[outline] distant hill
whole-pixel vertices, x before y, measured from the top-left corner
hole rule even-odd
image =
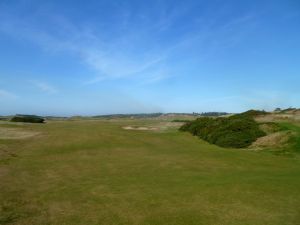
[[[124,118],[149,118],[158,117],[164,114],[162,113],[142,113],[140,114],[118,114],[102,115],[93,116],[90,118],[102,118],[107,119]]]
[[[286,109],[280,110],[279,113],[283,113],[283,114],[287,113],[290,114],[288,113],[293,114],[299,114],[300,113],[300,109],[294,108],[288,108]]]
[[[250,116],[252,117],[265,115],[269,114],[269,113],[263,110],[262,111],[260,110],[249,110],[247,111],[239,114],[241,115]]]
[[[223,116],[228,115],[231,113],[223,112],[204,112],[199,115],[201,116],[214,116],[212,117]]]
[[[215,117],[220,116],[229,115],[229,113],[223,112],[207,112],[197,113],[193,112],[195,113],[149,113],[131,114],[118,114],[100,115],[90,117],[92,118],[102,118],[107,119],[126,118],[149,118],[168,117],[175,117],[194,116],[192,117],[199,116],[211,116]]]

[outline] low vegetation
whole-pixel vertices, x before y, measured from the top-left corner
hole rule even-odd
[[[44,123],[44,119],[41,117],[34,115],[17,115],[10,119],[12,120],[9,121],[13,122],[17,122],[34,123]]]
[[[293,134],[292,133],[291,131],[279,131],[281,132],[277,132],[271,133],[267,135],[257,139],[256,141],[252,143],[251,148],[271,148],[269,147],[276,148],[281,148],[285,147],[285,146],[291,138]]]
[[[264,116],[268,114],[269,114],[269,113],[263,110],[262,111],[260,110],[249,110],[245,112],[244,112],[238,115],[248,116],[254,118],[252,117],[260,116]]]
[[[252,116],[260,113],[256,111],[252,110],[244,113],[225,118],[211,118],[207,117],[199,118],[193,121],[185,123],[180,129],[182,131],[187,131],[200,138],[210,143],[215,144],[222,147],[226,147],[241,148],[249,146],[260,137],[264,136],[266,133],[260,129],[259,124],[254,120]]]
[[[284,130],[283,129],[280,125],[274,122],[262,122],[264,123],[260,123],[259,128],[267,134],[271,134],[277,132]]]
[[[172,122],[176,122],[183,123],[189,122],[192,120],[182,119],[176,119],[172,120]]]

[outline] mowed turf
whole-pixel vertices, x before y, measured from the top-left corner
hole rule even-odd
[[[70,121],[12,126],[29,131],[38,132],[36,136],[26,139],[0,140],[0,148],[6,148],[0,163],[0,224],[37,225],[119,225],[123,224],[144,225],[187,225],[191,224],[200,225],[300,225],[300,158],[297,152],[276,155],[265,151],[254,152],[247,150],[225,149],[211,145],[187,133],[178,131],[174,128],[162,131],[123,130],[122,126],[156,124],[160,121],[141,120],[131,121],[121,120],[119,121]]]

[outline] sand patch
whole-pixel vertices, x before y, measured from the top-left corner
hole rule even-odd
[[[35,136],[39,134],[38,132],[28,131],[18,128],[10,128],[0,127],[0,139],[22,139],[29,138]]]
[[[123,129],[128,130],[138,130],[142,131],[149,130],[158,130],[158,128],[156,127],[140,127],[130,126],[127,126],[123,127]]]

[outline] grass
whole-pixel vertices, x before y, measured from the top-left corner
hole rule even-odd
[[[123,130],[123,126],[139,126],[158,125],[160,121],[142,120],[124,120],[106,121],[70,121],[52,122],[45,124],[23,124],[21,129],[39,133],[39,135],[26,139],[0,140],[0,147],[5,146],[7,150],[13,152],[15,156],[3,156],[0,162],[0,224],[30,225],[80,225],[92,224],[115,225],[127,224],[140,225],[158,225],[162,224],[183,225],[195,224],[250,225],[296,225],[300,220],[300,159],[299,154],[295,152],[288,155],[275,155],[268,152],[257,152],[233,149],[226,149],[209,144],[187,133],[179,132],[174,128],[160,131]],[[288,129],[300,129],[295,125],[286,125]]]
[[[278,124],[280,125],[280,126],[283,130],[287,130],[292,131],[294,135],[292,137],[290,141],[290,145],[285,150],[291,151],[293,152],[295,151],[300,153],[300,124],[296,122],[282,122]]]

